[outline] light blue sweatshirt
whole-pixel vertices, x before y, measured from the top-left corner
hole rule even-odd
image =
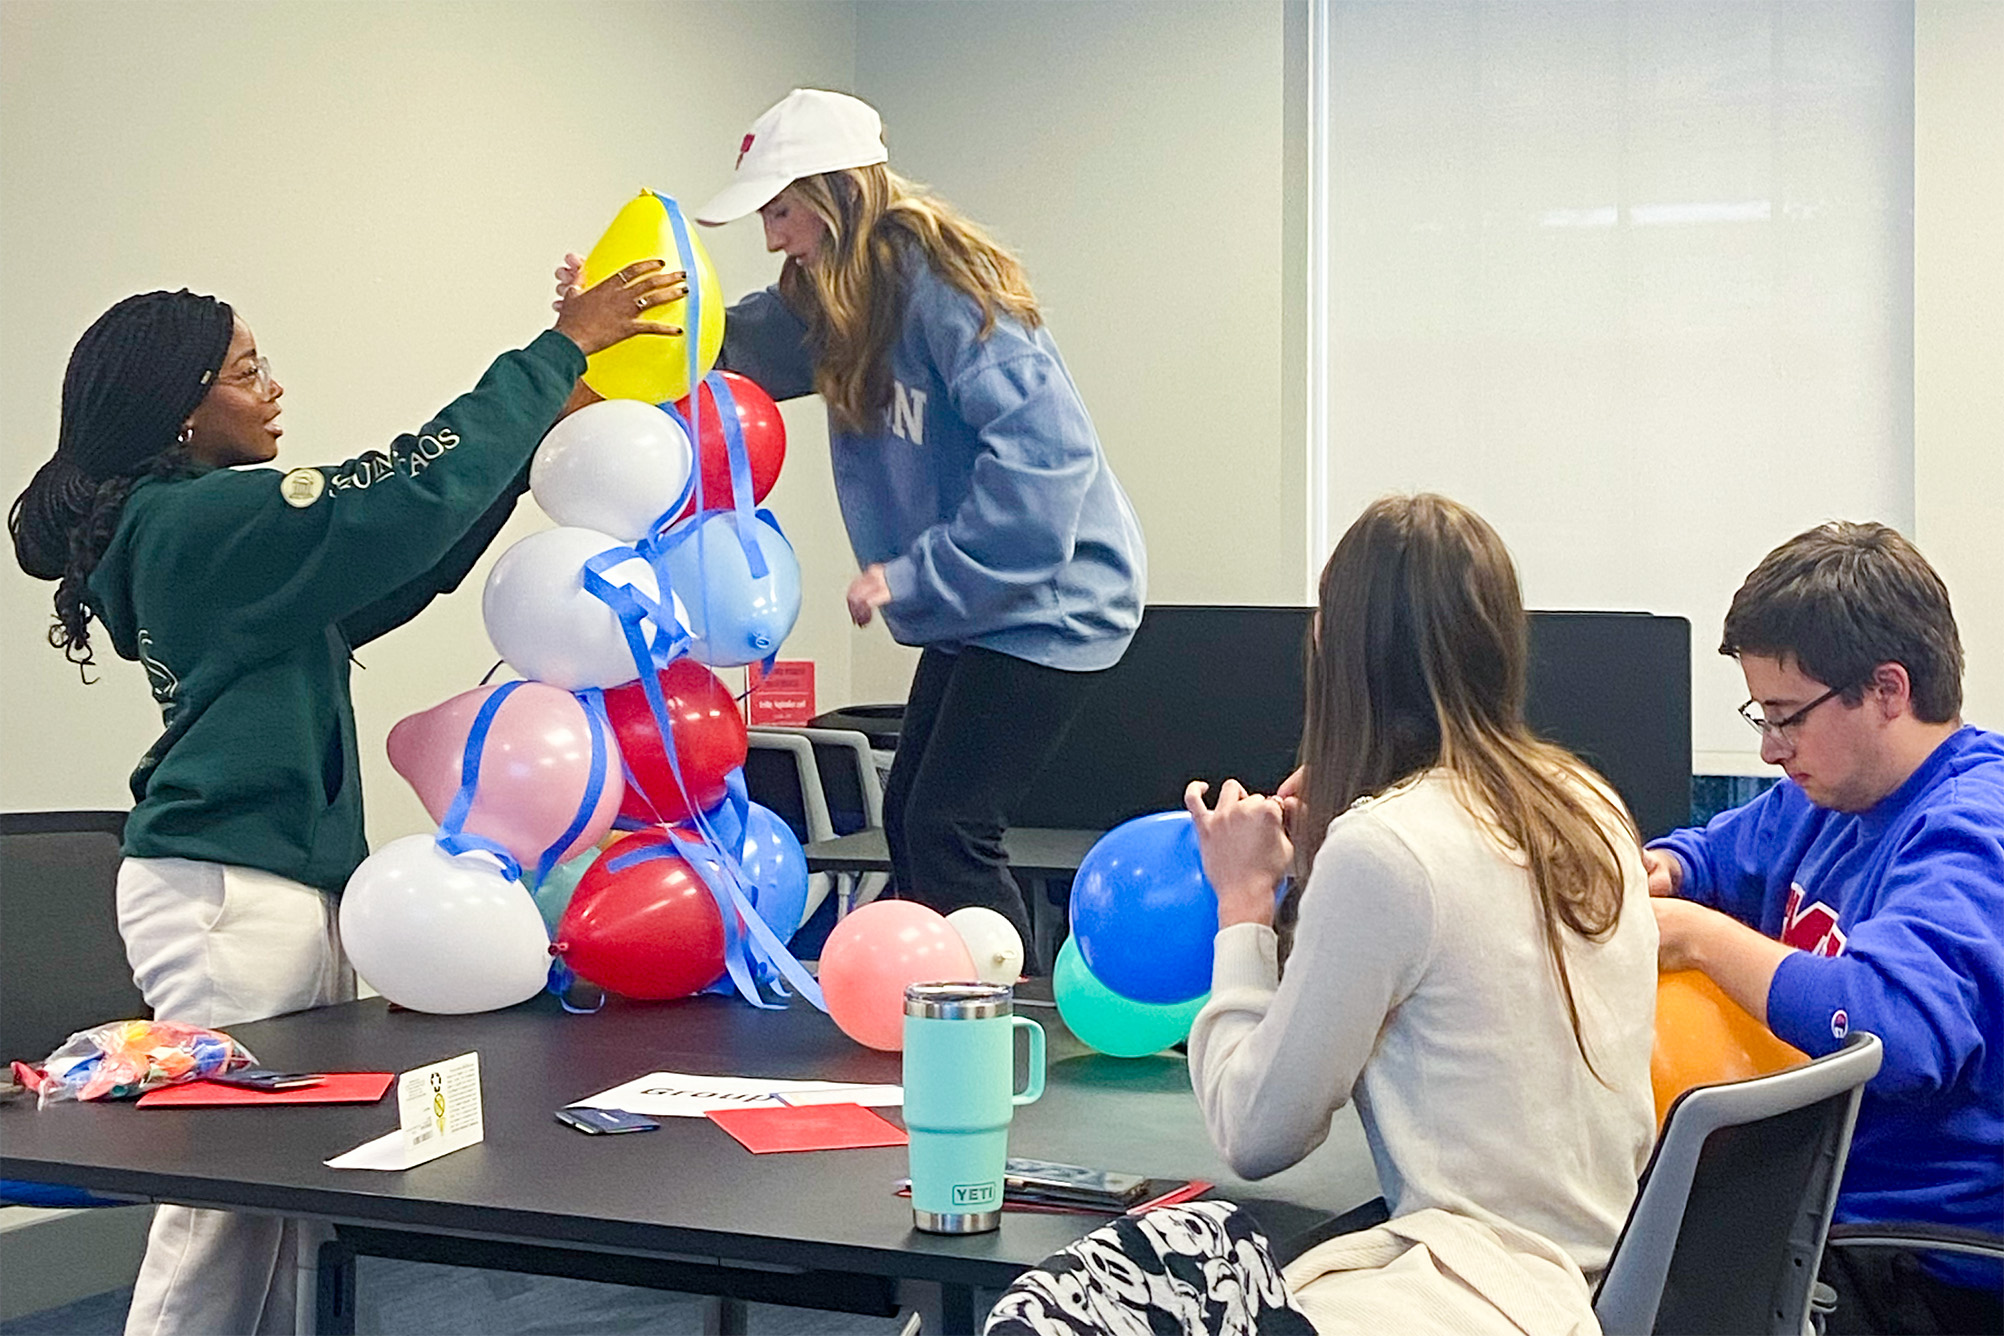
[[[831,454],[838,498],[858,565],[883,563],[892,598],[880,611],[898,642],[953,650],[970,644],[1066,671],[1098,670],[1116,664],[1134,633],[1145,597],[1145,550],[1138,520],[1105,459],[1090,418],[1049,333],[1001,316],[983,339],[979,304],[940,278],[913,249],[906,264],[907,301],[902,331],[891,352],[892,402],[871,431],[847,432],[830,419]],[[778,400],[813,392],[813,361],[805,326],[772,288],[749,296],[729,310],[721,367],[746,375]]]

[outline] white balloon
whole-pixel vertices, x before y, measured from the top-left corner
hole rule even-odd
[[[960,936],[973,958],[979,981],[994,984],[1013,984],[1021,977],[1024,960],[1024,946],[1018,933],[1008,919],[996,911],[985,907],[969,906],[946,915],[946,921]]]
[[[586,560],[622,544],[608,534],[582,528],[557,528],[530,535],[506,549],[490,573],[483,592],[482,611],[487,633],[500,656],[523,677],[572,691],[590,687],[612,687],[636,680],[639,672],[616,614],[608,605],[583,587],[582,574]],[[611,584],[631,584],[653,599],[659,595],[653,571],[636,557],[603,572]]]
[[[585,406],[559,421],[545,436],[534,457],[530,470],[531,490],[539,506],[560,525],[597,530],[631,543],[647,535],[672,510],[679,510],[692,474],[693,452],[685,430],[657,406],[639,400],[611,399]]]
[[[339,923],[343,947],[358,974],[389,1000],[412,1010],[444,1014],[481,1012],[513,1005],[536,995],[545,985],[549,967],[549,937],[533,898],[519,882],[503,877],[496,860],[485,854],[448,855],[430,835],[412,835],[392,841],[366,859],[348,880],[340,905]]]

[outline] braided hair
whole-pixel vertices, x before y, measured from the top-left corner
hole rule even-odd
[[[59,444],[9,510],[8,527],[20,567],[33,578],[56,581],[55,618],[47,637],[81,671],[91,666],[89,580],[112,540],[131,490],[144,478],[181,476],[194,470],[180,426],[206,395],[225,359],[234,328],[234,314],[228,303],[185,290],[142,293],[115,304],[89,327],[73,349],[63,383]]]

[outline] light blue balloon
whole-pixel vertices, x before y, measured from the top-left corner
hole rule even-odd
[[[1218,900],[1202,869],[1194,825],[1188,812],[1176,811],[1140,816],[1105,833],[1082,860],[1071,889],[1070,923],[1084,962],[1096,979],[1115,992],[1134,1001],[1160,1005],[1186,1002],[1209,990],[1218,920]]]
[[[594,848],[552,868],[541,884],[533,888],[533,898],[544,922],[553,939],[558,925],[581,879],[602,851]]]
[[[1136,1002],[1115,993],[1092,975],[1081,955],[1075,938],[1068,937],[1058,955],[1051,979],[1059,1013],[1073,1034],[1096,1051],[1123,1058],[1148,1056],[1187,1038],[1197,1015],[1209,998],[1209,992],[1184,1002],[1159,1006]]]
[[[799,928],[807,901],[809,876],[801,844],[782,818],[756,802],[748,804],[741,862],[749,880],[756,886],[755,908],[782,941],[788,941]]]
[[[724,511],[697,517],[687,522],[698,527],[668,551],[665,562],[671,588],[683,604],[692,638],[691,657],[711,667],[740,666],[760,661],[774,654],[795,625],[801,604],[800,572],[797,558],[787,540],[765,519],[753,519],[751,528],[769,569],[764,577],[754,578],[736,530],[736,513]]]

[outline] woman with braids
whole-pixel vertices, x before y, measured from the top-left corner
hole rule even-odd
[[[879,613],[898,642],[922,647],[884,800],[887,838],[901,893],[945,912],[977,904],[1004,914],[1033,951],[1025,908],[1000,843],[1012,810],[1056,750],[1098,675],[1119,661],[1138,623],[1146,576],[1142,536],[1017,260],[966,218],[889,170],[878,113],[852,96],[798,89],[757,119],[741,143],[733,182],[695,215],[710,226],[761,213],[768,250],[786,255],[779,283],[730,308],[721,365],[752,379],[777,400],[819,392],[827,407],[835,487],[859,572],[846,593],[851,620],[863,627]]]
[[[113,305],[77,342],[64,379],[58,448],[13,505],[8,524],[22,569],[57,583],[51,642],[84,670],[95,662],[94,621],[118,655],[144,665],[165,726],[135,771],[117,894],[120,931],[140,990],[158,1018],[220,1028],[353,996],[335,930],[335,898],[366,852],[348,664],[352,649],[402,624],[461,580],[525,492],[529,458],[594,352],[630,335],[661,331],[639,320],[647,306],[679,297],[683,279],[650,260],[564,302],[553,330],[496,360],[477,386],[392,445],[325,468],[247,469],[276,455],[282,387],[229,304],[186,291],[142,293]],[[126,1325],[129,1333],[293,1331],[297,1225],[276,1219],[160,1206]]]
[[[1185,796],[1221,909],[1212,994],[1189,1040],[1192,1076],[1212,1138],[1235,1171],[1254,1179],[1290,1167],[1323,1142],[1335,1111],[1355,1099],[1393,1218],[1381,1233],[1331,1241],[1286,1269],[1290,1290],[1320,1331],[1517,1331],[1506,1313],[1540,1312],[1548,1330],[1593,1329],[1588,1278],[1603,1269],[1632,1202],[1655,1132],[1649,1066],[1653,1038],[1657,940],[1635,828],[1612,789],[1571,754],[1534,738],[1524,722],[1528,629],[1511,556],[1478,515],[1440,496],[1380,499],[1349,528],[1323,571],[1309,660],[1302,770],[1274,798],[1250,794],[1228,779],[1209,808],[1201,781]],[[1275,892],[1290,871],[1296,879],[1276,915]],[[1498,1279],[1491,1293],[1470,1285],[1481,1273]]]

